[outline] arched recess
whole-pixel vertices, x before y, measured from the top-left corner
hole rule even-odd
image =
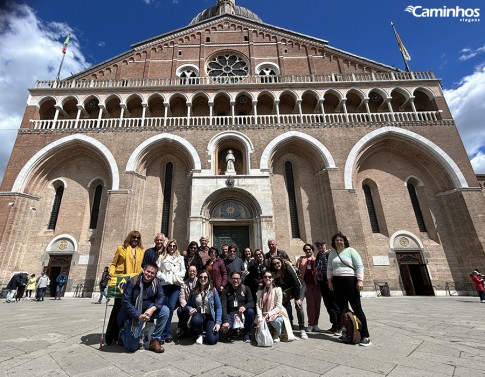
[[[279,136],[274,139],[267,145],[262,154],[260,162],[260,167],[261,171],[268,171],[271,157],[275,151],[278,147],[278,146],[295,138],[298,139],[303,140],[309,143],[314,151],[321,159],[325,168],[336,168],[335,163],[333,158],[330,152],[320,141],[313,137],[304,133],[297,131],[290,131]]]
[[[197,152],[189,141],[179,136],[167,133],[163,133],[152,137],[146,140],[135,149],[131,155],[127,163],[125,170],[127,172],[135,172],[139,166],[140,160],[145,156],[155,143],[162,141],[174,142],[178,143],[183,150],[186,150],[191,159],[190,163],[192,167],[193,171],[201,171],[201,162]]]
[[[197,221],[203,220],[200,226],[203,234],[209,235],[213,245],[218,248],[228,237],[233,237],[233,243],[237,243],[240,248],[249,246],[253,248],[262,246],[261,243],[263,229],[261,223],[262,209],[257,199],[249,192],[243,189],[234,187],[230,189],[225,188],[214,191],[206,198],[202,204]]]
[[[217,174],[218,168],[217,163],[218,155],[218,151],[224,148],[223,142],[233,140],[237,141],[236,149],[240,144],[240,148],[243,155],[243,174],[249,174],[251,169],[250,162],[250,155],[254,150],[254,146],[250,139],[244,134],[240,132],[234,131],[224,131],[214,136],[209,142],[207,149],[207,153],[210,157],[211,169],[212,174]]]
[[[358,156],[369,144],[373,143],[379,138],[386,136],[393,136],[407,140],[415,143],[435,158],[448,174],[456,188],[467,188],[468,185],[464,176],[460,169],[447,153],[440,148],[440,147],[424,137],[413,132],[395,127],[390,126],[383,127],[368,134],[363,137],[357,142],[349,153],[345,164],[344,177],[345,188],[349,190],[353,189],[353,172]]]
[[[17,176],[12,188],[12,192],[23,192],[27,183],[29,180],[33,171],[47,158],[57,152],[73,144],[79,143],[84,144],[93,149],[103,158],[108,165],[112,183],[111,190],[119,190],[119,171],[114,157],[107,147],[97,140],[89,136],[78,134],[74,135],[65,137],[55,141],[46,146],[36,153],[24,166]]]

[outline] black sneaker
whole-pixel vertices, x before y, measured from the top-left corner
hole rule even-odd
[[[362,338],[360,343],[358,344],[361,346],[367,347],[372,345],[372,344],[369,337],[365,337],[363,338]]]

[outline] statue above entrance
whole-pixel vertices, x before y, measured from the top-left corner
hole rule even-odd
[[[232,150],[228,150],[227,152],[226,159],[226,169],[225,174],[228,175],[232,175],[236,174],[235,168],[234,166],[235,158]]]

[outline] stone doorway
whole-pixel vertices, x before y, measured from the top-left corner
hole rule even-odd
[[[64,271],[66,272],[66,276],[70,277],[69,276],[69,272],[71,263],[72,255],[58,255],[52,256],[52,254],[49,258],[49,263],[44,269],[44,270],[49,278],[51,283],[50,282],[49,290],[51,297],[55,297],[56,287],[56,278]],[[62,297],[67,289],[66,288],[62,294]]]
[[[411,296],[434,296],[434,291],[428,271],[421,254],[419,251],[409,251],[405,252],[396,252],[396,257],[399,267],[404,290],[406,295]]]

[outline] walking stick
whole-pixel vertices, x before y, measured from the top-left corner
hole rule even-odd
[[[105,310],[103,325],[102,333],[100,339],[100,343],[99,350],[103,350],[104,340],[105,327],[106,321],[107,312],[108,304],[109,299],[106,299]]]

